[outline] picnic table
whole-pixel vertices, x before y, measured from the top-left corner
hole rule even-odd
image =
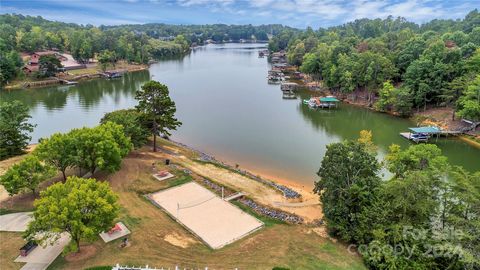
[[[116,225],[115,223],[115,226],[109,230],[108,234],[110,235],[116,232],[118,232],[122,231],[122,230],[121,226],[117,223]]]

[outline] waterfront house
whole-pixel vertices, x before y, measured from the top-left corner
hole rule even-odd
[[[31,65],[38,65],[40,57],[42,56],[46,56],[53,55],[62,62],[67,60],[67,58],[61,54],[55,51],[40,51],[34,53],[30,56],[30,60],[28,64]]]
[[[60,61],[64,71],[86,68],[86,64],[81,64],[76,61],[71,54],[64,53],[60,53],[55,51],[42,51],[36,52],[30,55],[30,59],[27,64],[22,69],[25,74],[29,75],[39,70],[39,61],[42,56],[47,56],[52,55],[56,57]]]

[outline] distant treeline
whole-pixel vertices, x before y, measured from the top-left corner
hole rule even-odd
[[[110,61],[124,60],[137,63],[146,63],[152,59],[180,56],[189,51],[191,44],[202,45],[208,40],[216,42],[237,41],[241,39],[250,40],[268,40],[268,34],[276,34],[287,29],[294,30],[280,25],[263,25],[259,26],[245,25],[241,26],[220,24],[212,25],[174,25],[156,24],[134,25],[106,26],[80,25],[72,23],[66,23],[46,20],[39,16],[35,17],[12,14],[0,15],[0,85],[7,83],[18,75],[23,64],[19,54],[21,52],[31,53],[36,51],[53,49],[70,52],[77,61],[84,62],[101,54],[108,55]]]
[[[256,26],[250,25],[228,25],[224,24],[202,25],[171,25],[155,23],[150,24],[136,25],[104,26],[101,26],[100,29],[123,29],[133,31],[139,33],[144,33],[153,38],[161,38],[166,39],[174,37],[178,35],[183,35],[190,43],[203,44],[205,41],[210,40],[221,43],[222,42],[246,40],[268,41],[270,35],[275,35],[285,30],[296,31],[300,30],[277,24],[263,25]]]
[[[310,28],[301,32],[286,30],[272,38],[268,47],[273,51],[286,50],[289,62],[300,67],[302,71],[322,81],[326,87],[344,94],[355,93],[360,89],[369,92],[368,98],[373,106],[375,96],[379,94],[380,102],[376,108],[386,111],[392,110],[405,115],[409,114],[412,108],[424,108],[428,105],[455,105],[462,116],[475,120],[480,120],[480,101],[477,93],[480,86],[480,78],[476,79],[480,72],[480,13],[474,9],[463,20],[436,20],[420,25],[407,21],[403,18],[369,19],[356,20],[343,25],[315,31]]]

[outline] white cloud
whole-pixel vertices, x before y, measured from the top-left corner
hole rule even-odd
[[[51,19],[71,22],[101,24],[138,23],[154,22],[177,23],[217,23],[259,24],[278,23],[303,28],[307,26],[317,27],[337,25],[360,18],[385,18],[390,15],[404,17],[411,21],[422,23],[437,18],[462,18],[469,11],[478,6],[478,1],[472,0],[442,0],[300,0],[74,0],[70,1],[60,0],[41,0],[49,6],[57,6],[62,8],[58,10],[42,5],[34,5],[13,11],[14,4],[4,5],[1,9],[0,13],[13,12],[25,14],[38,15]]]
[[[215,5],[226,6],[231,4],[234,3],[234,0],[177,0],[178,4],[182,6],[186,6],[203,5]]]

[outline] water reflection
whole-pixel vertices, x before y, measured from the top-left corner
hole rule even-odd
[[[119,79],[87,81],[71,87],[64,86],[6,92],[0,92],[0,99],[5,100],[19,99],[30,107],[33,122],[38,124],[33,135],[33,141],[56,132],[64,132],[76,127],[97,125],[100,119],[106,112],[135,106],[134,91],[151,78],[167,85],[177,106],[177,116],[184,124],[174,133],[172,138],[214,155],[233,164],[238,163],[244,168],[308,185],[312,185],[328,144],[348,139],[356,139],[361,129],[372,130],[374,143],[378,145],[380,158],[384,155],[392,143],[405,147],[410,144],[397,134],[412,125],[410,121],[343,104],[336,110],[311,110],[300,101],[310,97],[309,93],[301,92],[298,100],[283,100],[279,85],[269,85],[266,78],[269,67],[266,58],[258,58],[257,51],[266,47],[249,44],[226,44],[199,47],[183,58],[164,60],[151,66],[149,71],[130,73]],[[472,171],[480,169],[480,151],[460,141],[441,139],[437,143],[451,162]]]
[[[85,126],[95,126],[106,112],[135,106],[134,93],[145,82],[149,80],[150,76],[148,70],[126,74],[121,78],[111,80],[97,79],[89,81],[85,81],[73,86],[58,86],[46,88],[9,91],[0,91],[0,100],[19,100],[29,106],[32,117],[32,122],[37,125],[32,135],[32,142],[37,142],[40,138],[48,136],[55,132],[66,132],[73,128]]]
[[[31,110],[35,110],[39,105],[49,111],[61,110],[65,108],[68,102],[78,101],[81,108],[87,111],[94,107],[98,107],[105,98],[114,100],[114,104],[119,104],[123,98],[133,98],[134,91],[140,87],[144,82],[148,81],[150,76],[148,71],[139,71],[141,72],[129,73],[120,78],[110,80],[98,79],[82,82],[77,85],[69,86],[57,86],[45,88],[7,91],[0,91],[0,100],[19,100],[29,106]],[[70,104],[72,107],[77,105]]]

